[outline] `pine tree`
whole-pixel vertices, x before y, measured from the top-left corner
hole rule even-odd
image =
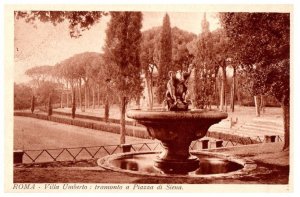
[[[170,15],[166,14],[163,19],[163,23],[160,40],[160,51],[159,70],[158,68],[159,73],[158,92],[158,102],[161,103],[164,99],[166,90],[166,86],[168,79],[168,72],[171,70],[172,66],[172,35],[169,16]]]
[[[120,131],[121,136],[120,139],[120,143],[123,144],[125,143],[125,114],[127,102],[131,99],[135,99],[140,96],[142,91],[141,80],[141,69],[139,56],[140,54],[141,33],[142,21],[142,12],[110,12],[111,19],[108,25],[108,28],[106,32],[106,41],[104,49],[104,57],[106,62],[109,66],[109,70],[107,74],[111,79],[112,83],[114,84],[113,91],[117,92],[119,96],[120,104],[121,115],[120,122],[121,126]]]

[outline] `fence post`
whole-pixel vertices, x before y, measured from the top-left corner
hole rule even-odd
[[[268,136],[270,135],[265,135],[265,140],[264,138],[265,143],[270,143],[275,142],[276,138],[276,136],[274,135]]]
[[[209,140],[203,140],[199,141],[202,143],[202,149],[208,149],[208,144]]]
[[[21,163],[23,162],[23,158],[24,152],[23,150],[14,150],[13,155],[14,160],[13,161],[14,164]]]
[[[223,147],[223,141],[222,140],[218,140],[217,142],[216,140],[216,148]]]
[[[122,148],[122,152],[125,153],[126,152],[130,152],[132,147],[132,145],[130,144],[121,144],[120,147]]]
[[[275,142],[276,137],[277,136],[273,135],[271,137],[271,142]]]

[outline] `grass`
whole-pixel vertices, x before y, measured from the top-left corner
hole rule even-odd
[[[54,122],[25,117],[15,116],[14,119],[14,149],[47,149],[54,148],[77,147],[97,146],[106,145],[114,145],[119,144],[120,135],[113,133],[90,129],[69,125],[62,124]],[[153,142],[153,140],[147,139],[143,139],[134,137],[126,136],[127,143]]]

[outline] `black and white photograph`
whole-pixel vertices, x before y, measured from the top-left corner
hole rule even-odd
[[[259,185],[256,189],[251,186],[251,191],[269,191],[268,186],[275,187],[273,191],[292,192],[291,156],[293,131],[291,126],[291,82],[292,58],[293,5],[200,5],[126,5],[53,5],[49,6],[43,5],[6,5],[6,31],[10,30],[10,38],[7,42],[11,49],[11,65],[4,65],[11,68],[10,83],[5,85],[11,90],[6,93],[9,112],[5,120],[6,127],[5,146],[6,166],[11,176],[6,186],[8,191],[46,192],[71,191],[133,191],[159,191],[163,192],[196,191],[200,192],[204,185],[219,185],[227,191],[234,191],[231,186],[239,187]]]

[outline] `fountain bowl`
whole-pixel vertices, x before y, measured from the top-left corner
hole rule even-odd
[[[199,167],[199,159],[189,153],[189,147],[192,141],[199,139],[205,136],[210,126],[219,122],[223,119],[227,118],[227,113],[211,110],[198,110],[180,111],[138,110],[129,110],[126,117],[134,119],[140,124],[144,125],[147,129],[149,135],[153,138],[160,140],[162,143],[164,150],[155,160],[155,166],[166,172],[173,171],[171,172],[182,173],[192,171]]]

